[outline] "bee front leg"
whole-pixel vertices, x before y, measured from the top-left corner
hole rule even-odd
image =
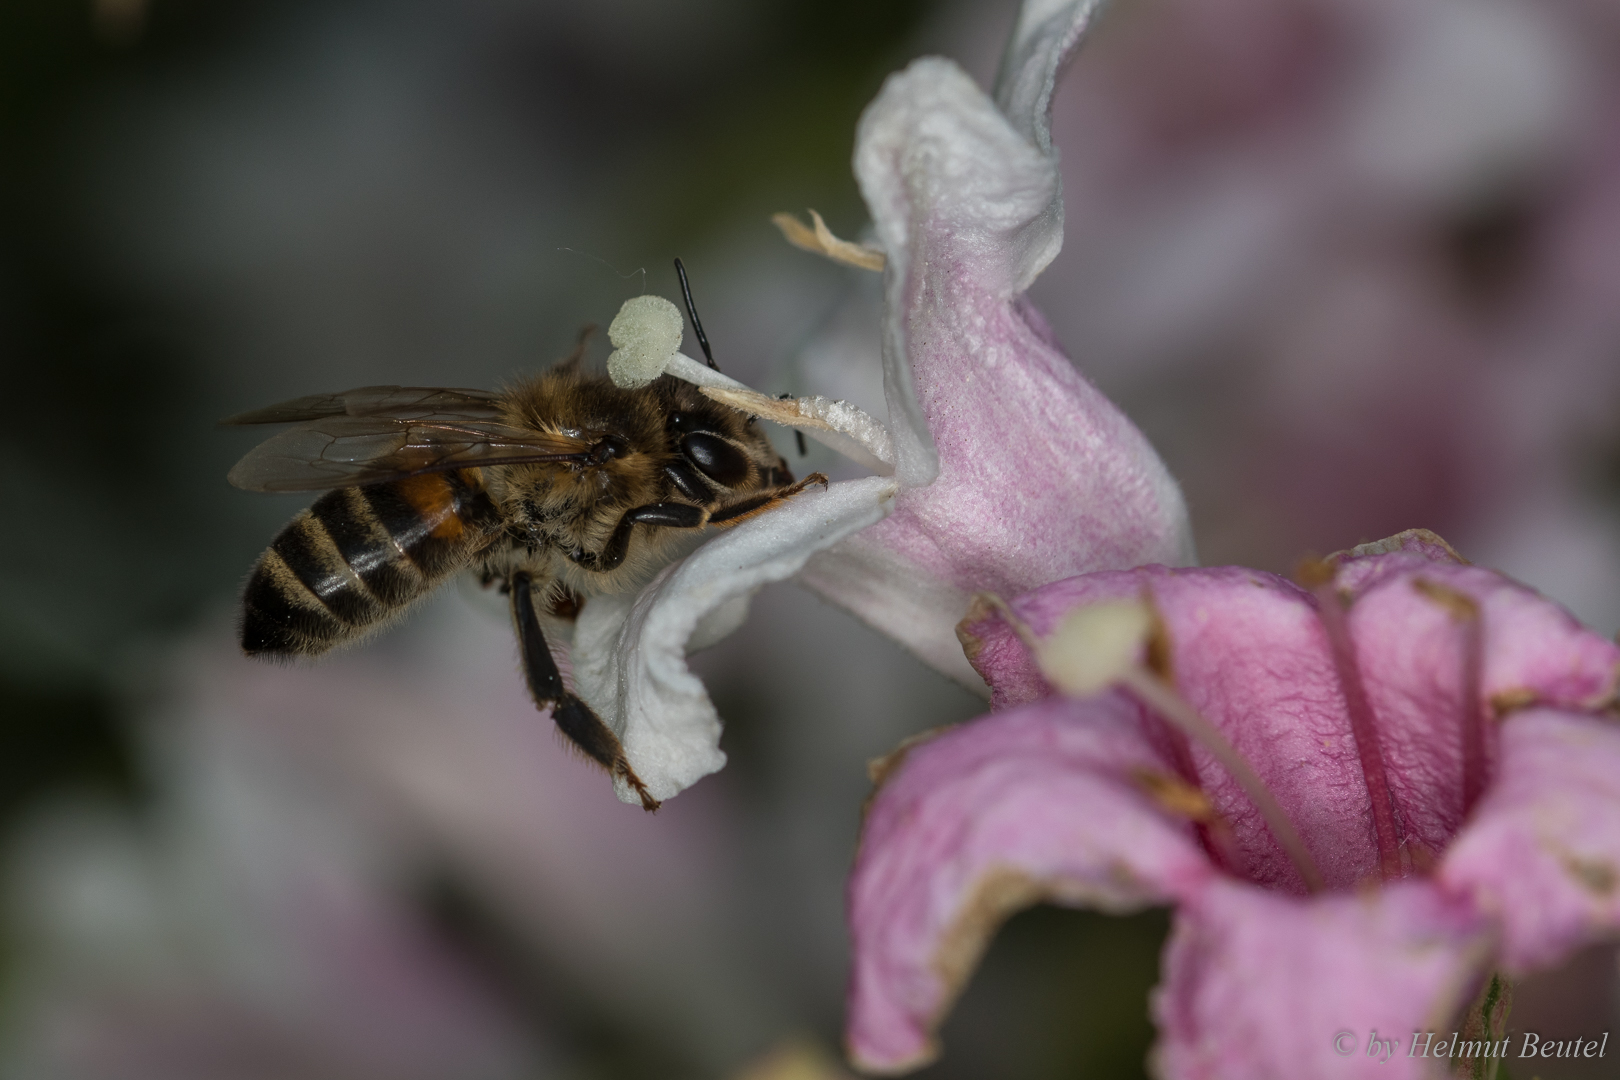
[[[636,790],[646,811],[656,811],[659,806],[629,764],[619,739],[585,702],[567,690],[545,640],[533,603],[531,575],[521,571],[510,575],[510,592],[524,670],[530,691],[538,708],[551,707],[553,720],[565,736],[585,754],[608,769],[611,774],[622,778]]]
[[[706,523],[722,527],[731,526],[769,509],[800,493],[809,487],[818,484],[825,489],[829,483],[828,477],[820,472],[812,474],[794,484],[743,497],[716,508],[710,512]]]
[[[638,524],[671,528],[694,529],[703,527],[708,522],[708,511],[703,507],[680,503],[666,502],[645,505],[626,511],[621,517],[600,554],[581,551],[572,552],[569,557],[577,564],[587,569],[599,571],[611,571],[621,565],[627,553],[632,529]]]

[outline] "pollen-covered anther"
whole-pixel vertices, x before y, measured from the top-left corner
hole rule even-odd
[[[679,353],[684,329],[683,317],[673,303],[657,295],[642,295],[626,301],[609,327],[609,338],[615,349],[608,359],[609,374],[615,384],[625,388],[637,388],[646,385],[664,373],[672,358]]]
[[[1181,697],[1174,687],[1143,665],[1143,657],[1158,625],[1150,599],[1103,601],[1076,608],[1046,638],[1031,638],[1028,628],[1012,623],[1032,650],[1044,677],[1057,691],[1071,697],[1089,697],[1114,687],[1121,688],[1211,753],[1246,793],[1295,867],[1308,891],[1319,892],[1324,880],[1298,831],[1268,787],[1228,738]],[[1011,610],[1002,605],[1004,615]]]
[[[1054,633],[1036,642],[1036,659],[1046,680],[1063,694],[1078,697],[1094,695],[1112,686],[1138,665],[1145,645],[1153,629],[1153,615],[1148,605],[1140,601],[1111,601],[1084,606],[1072,611]]]
[[[654,295],[642,295],[625,302],[609,328],[609,337],[616,350],[608,358],[608,373],[615,385],[625,389],[639,389],[665,373],[699,386],[747,391],[747,386],[680,352],[684,323],[679,310],[667,299]]]
[[[1177,777],[1156,770],[1137,767],[1128,773],[1138,787],[1161,809],[1167,812],[1196,822],[1211,823],[1218,820],[1218,815],[1206,794],[1199,788]]]
[[[667,374],[700,387],[708,397],[741,411],[805,431],[808,435],[880,475],[893,475],[895,457],[892,439],[883,424],[850,403],[817,397],[782,400],[768,397],[679,351],[685,324],[676,305],[657,295],[642,295],[625,302],[609,328],[609,339],[616,348],[608,360],[608,374],[617,387],[636,390]]]

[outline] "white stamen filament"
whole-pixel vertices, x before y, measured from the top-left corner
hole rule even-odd
[[[1205,719],[1169,685],[1141,666],[1133,666],[1119,675],[1118,682],[1166,720],[1204,747],[1224,766],[1248,796],[1312,893],[1322,892],[1325,882],[1302,838],[1276,799],[1247,761],[1218,728]]]
[[[847,402],[831,400],[821,396],[776,399],[746,388],[739,390],[705,385],[703,392],[708,397],[734,408],[804,432],[810,437],[882,476],[894,474],[894,452],[891,438],[886,428],[873,417]]]
[[[1228,738],[1177,693],[1173,686],[1145,667],[1139,659],[1153,631],[1154,615],[1148,600],[1103,601],[1075,609],[1048,637],[1037,637],[1003,600],[988,594],[981,594],[996,606],[1031,651],[1048,682],[1067,696],[1086,697],[1116,685],[1126,690],[1193,741],[1205,748],[1222,765],[1247,795],[1311,892],[1320,892],[1326,884],[1302,838],[1266,784]]]
[[[894,474],[894,451],[891,437],[882,423],[850,403],[819,397],[776,399],[763,394],[678,351],[683,324],[673,304],[657,296],[641,296],[626,302],[609,328],[610,341],[617,347],[608,360],[608,373],[616,385],[627,388],[642,387],[664,373],[701,387],[705,396],[743,412],[803,431],[810,437],[882,476]]]

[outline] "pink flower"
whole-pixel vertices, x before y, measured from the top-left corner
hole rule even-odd
[[[1069,578],[1015,599],[1008,612],[979,607],[961,626],[968,654],[993,689],[996,713],[910,748],[889,765],[868,813],[849,896],[855,951],[848,1034],[853,1059],[872,1071],[901,1072],[933,1056],[932,1033],[1001,919],[1041,900],[1118,912],[1171,903],[1177,911],[1152,1009],[1160,1033],[1156,1066],[1166,1078],[1416,1077],[1437,1065],[1424,1051],[1465,1029],[1459,1015],[1498,972],[1510,979],[1555,963],[1583,944],[1620,932],[1620,727],[1614,717],[1620,650],[1529,589],[1462,561],[1432,534],[1412,532],[1329,559],[1314,590],[1243,567],[1173,570],[1158,566]],[[1047,642],[1079,612],[1146,601],[1156,621],[1145,650],[1134,650],[1114,688],[1088,696],[1056,696],[1047,678],[1068,679]],[[1252,767],[1258,783],[1246,786],[1221,759],[1223,745]],[[1208,721],[1218,734],[1189,740],[1178,709]],[[1371,1039],[1397,1039],[1392,1059],[1366,1054]]]
[[[860,121],[854,167],[886,257],[882,348],[885,389],[900,492],[889,518],[812,557],[801,577],[817,591],[898,640],[940,670],[978,686],[950,632],[974,592],[989,589],[1009,596],[1073,574],[1152,562],[1189,563],[1193,558],[1185,508],[1178,488],[1147,440],[1064,356],[1044,319],[1023,295],[1063,245],[1063,204],[1057,156],[1050,139],[1050,103],[1057,77],[1098,5],[1097,0],[1028,0],[1021,12],[991,97],[950,60],[926,57],[890,78]]]
[[[861,118],[854,165],[884,251],[883,364],[888,430],[841,403],[824,402],[825,419],[858,443],[857,457],[884,475],[841,482],[738,526],[667,569],[636,593],[592,598],[581,615],[571,647],[577,690],[619,736],[631,763],[653,796],[665,800],[724,765],[719,716],[685,657],[738,628],[758,587],[794,575],[943,671],[982,691],[951,632],[975,591],[1012,595],[1073,574],[1157,562],[1184,564],[1194,561],[1186,511],[1179,489],[1144,435],[1071,364],[1024,292],[1061,249],[1064,204],[1049,118],[1052,90],[1099,0],[1029,0],[1023,6],[992,98],[947,59],[924,58],[891,78]],[[688,360],[680,374],[725,389],[744,389]],[[756,396],[746,406],[785,423],[791,419]],[[639,794],[620,780],[619,797],[636,803]],[[660,370],[668,350],[661,347],[650,370]]]

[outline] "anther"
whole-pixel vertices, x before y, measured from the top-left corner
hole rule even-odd
[[[1300,834],[1268,787],[1228,738],[1177,693],[1171,684],[1147,669],[1141,661],[1158,621],[1149,600],[1102,602],[1073,610],[1052,634],[1038,639],[999,597],[984,597],[1001,611],[1032,651],[1045,677],[1055,688],[1072,696],[1087,696],[1117,685],[1210,753],[1244,791],[1299,874],[1308,891],[1320,892],[1326,884]]]

